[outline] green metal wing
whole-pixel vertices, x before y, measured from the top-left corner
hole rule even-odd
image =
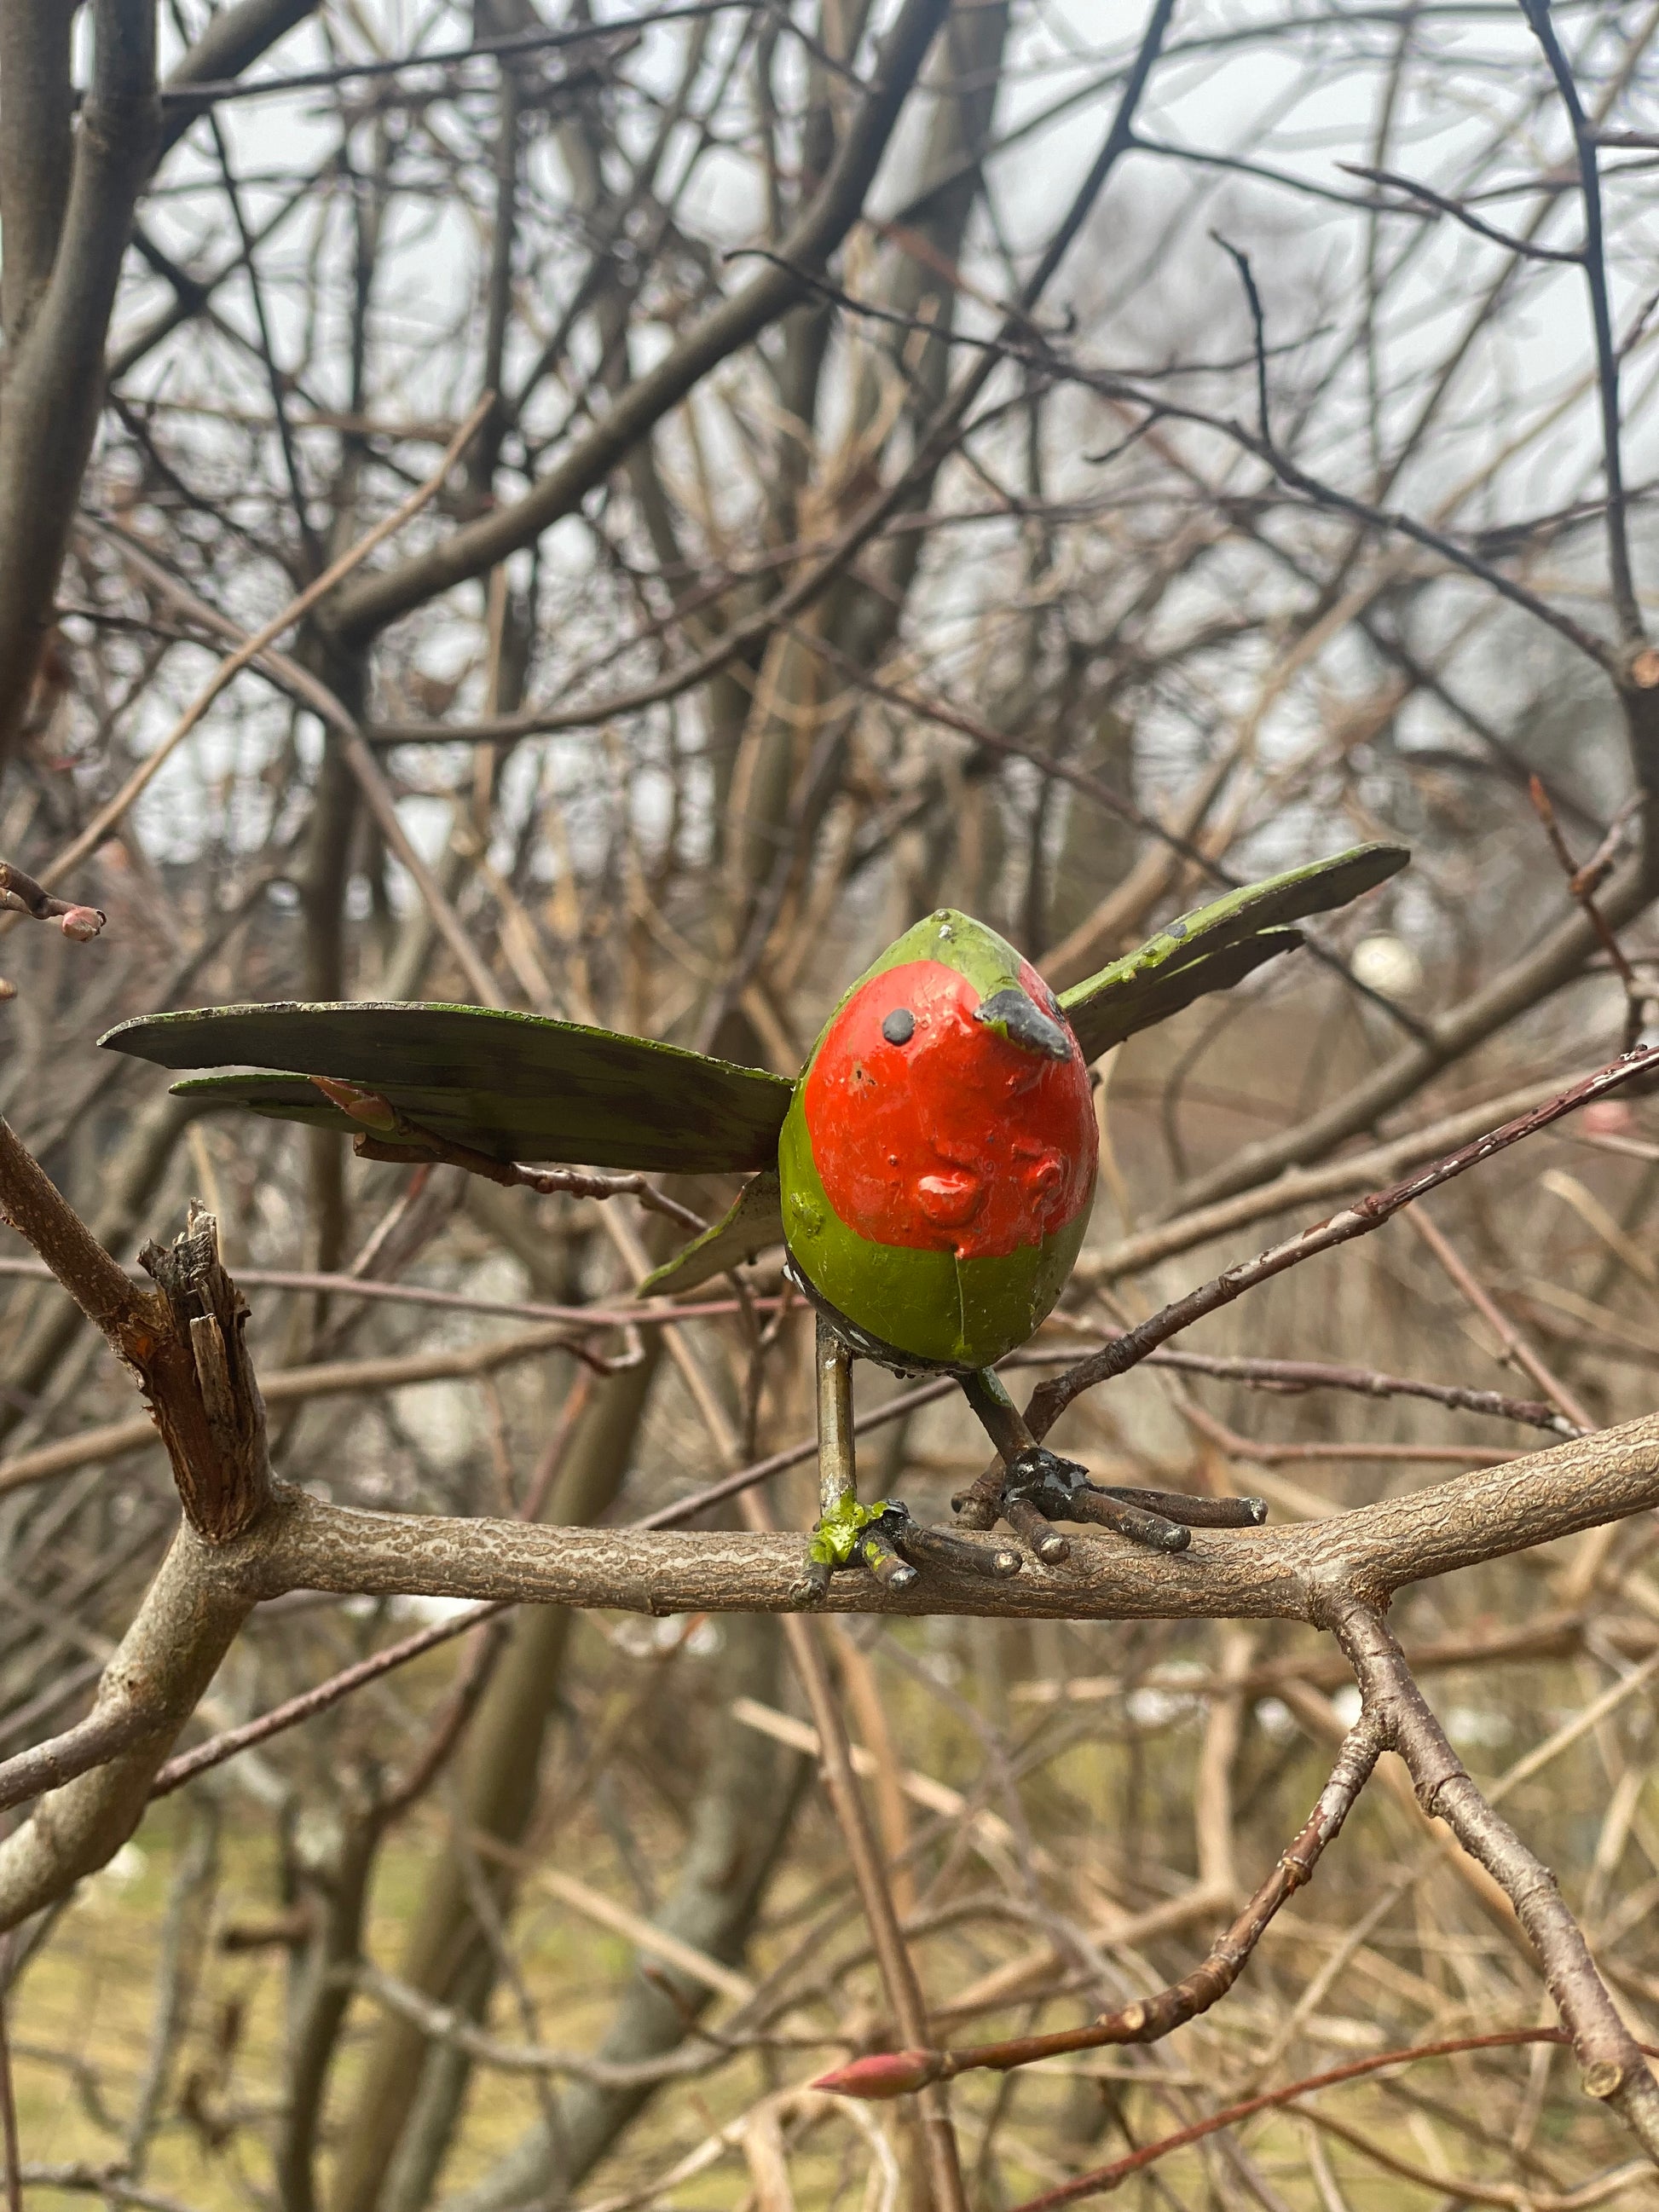
[[[329,1077],[372,1091],[420,1129],[500,1161],[553,1162],[655,1172],[747,1172],[775,1165],[778,1136],[793,1089],[787,1079],[650,1041],[526,1014],[464,1006],[357,1003],[230,1006],[167,1013],[122,1023],[100,1042],[169,1068],[234,1066],[276,1072],[200,1078],[174,1085],[175,1091],[350,1134],[364,1126],[331,1103],[308,1078]]]
[[[726,1215],[649,1276],[639,1285],[639,1295],[678,1294],[694,1288],[785,1241],[779,1174],[775,1168],[751,1177]]]
[[[1166,1018],[1207,993],[1231,987],[1267,959],[1303,942],[1300,933],[1288,926],[1304,917],[1341,906],[1396,873],[1410,859],[1407,848],[1373,842],[1237,890],[1172,921],[1143,945],[1060,994],[1060,1003],[1087,1060],[1093,1060],[1126,1037]]]

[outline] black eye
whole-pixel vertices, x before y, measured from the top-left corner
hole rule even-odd
[[[899,1007],[890,1011],[881,1024],[882,1035],[889,1043],[901,1047],[911,1041],[915,1027],[915,1017],[908,1008]]]

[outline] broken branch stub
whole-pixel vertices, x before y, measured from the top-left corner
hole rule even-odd
[[[220,1261],[216,1218],[192,1200],[185,1231],[168,1248],[149,1243],[138,1256],[155,1283],[171,1326],[149,1345],[129,1347],[172,1462],[185,1513],[197,1532],[210,1543],[227,1543],[246,1531],[269,1500],[270,1477],[264,1402],[245,1341],[249,1306]]]

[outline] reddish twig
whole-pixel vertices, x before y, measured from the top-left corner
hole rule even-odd
[[[1370,2075],[1393,2066],[1483,2050],[1568,2042],[1571,2039],[1560,2029],[1531,2027],[1443,2040],[1392,2050],[1304,2078],[1291,2085],[1240,2101],[1106,2166],[1091,2171],[1012,2208],[1011,2212],[1057,2212],[1059,2208],[1115,2188],[1124,2179],[1177,2150],[1264,2111],[1285,2106],[1315,2092]],[[1647,2046],[1640,2046],[1651,2056],[1659,2054]]]
[[[0,1811],[3,1811],[57,1788],[115,1757],[153,1722],[148,1715],[121,1706],[94,1711],[72,1727],[0,1764]]]
[[[1630,1048],[1640,1035],[1644,1019],[1644,995],[1639,981],[1616,935],[1595,901],[1594,892],[1599,854],[1582,869],[1573,860],[1547,788],[1535,772],[1528,783],[1530,799],[1567,882],[1568,891],[1583,911],[1621,981],[1626,999],[1626,1046]]]
[[[1569,887],[1577,900],[1586,892],[1595,892],[1612,872],[1623,844],[1627,824],[1641,810],[1644,801],[1639,792],[1632,795],[1616,811],[1595,850],[1572,874]]]
[[[509,1609],[509,1601],[496,1601],[431,1625],[364,1659],[237,1728],[227,1730],[168,1761],[159,1770],[150,1792],[152,1799],[167,1796],[225,1760],[319,1714],[361,1688]],[[9,1768],[22,1765],[21,1757],[0,1770],[0,1790]],[[17,1801],[0,1796],[0,1804]]]
[[[377,1160],[449,1164],[508,1188],[527,1188],[543,1194],[569,1194],[602,1200],[620,1195],[635,1195],[648,1210],[655,1211],[695,1235],[702,1235],[709,1225],[702,1217],[665,1194],[640,1173],[598,1173],[563,1168],[537,1169],[495,1160],[469,1147],[447,1140],[412,1121],[380,1094],[335,1079],[313,1076],[313,1082],[337,1108],[363,1127],[354,1145],[359,1157]]]
[[[64,936],[76,942],[88,942],[100,935],[108,918],[102,910],[56,897],[30,875],[13,865],[0,862],[0,908],[19,912],[38,921],[57,920]]]
[[[1554,1405],[1514,1398],[1498,1392],[1435,1383],[1346,1364],[1165,1350],[1151,1354],[1151,1363],[1220,1380],[1237,1381],[1246,1387],[1293,1395],[1317,1389],[1333,1389],[1380,1398],[1405,1395],[1420,1398],[1451,1409],[1507,1419],[1568,1436],[1580,1431]]]
[[[1257,1286],[1310,1258],[1370,1232],[1429,1193],[1659,1064],[1659,1048],[1629,1053],[1553,1098],[1466,1145],[1382,1192],[1372,1194],[1249,1261],[1242,1261],[1153,1314],[1067,1373],[1038,1386],[1025,1415],[1034,1435],[1042,1437],[1077,1396],[1139,1364],[1167,1340]]]
[[[737,1297],[618,1305],[575,1305],[542,1301],[495,1299],[421,1285],[411,1285],[333,1272],[238,1267],[237,1281],[245,1287],[312,1292],[325,1296],[386,1301],[514,1318],[569,1322],[593,1327],[659,1326],[684,1321],[725,1317],[744,1310]],[[53,1272],[42,1261],[0,1257],[0,1276],[43,1280]],[[785,1302],[778,1297],[757,1297],[750,1302],[756,1311],[776,1312]]]
[[[1230,1455],[1252,1464],[1268,1467],[1301,1462],[1330,1463],[1350,1461],[1432,1465],[1455,1462],[1468,1467],[1503,1464],[1514,1456],[1512,1451],[1490,1447],[1360,1442],[1274,1443],[1245,1437],[1188,1400],[1179,1407],[1183,1419]]]
[[[817,2079],[812,2087],[864,2100],[886,2100],[975,2069],[1006,2072],[1050,2057],[1108,2046],[1155,2042],[1212,2006],[1231,1988],[1280,1906],[1310,1880],[1318,1859],[1341,1827],[1385,1747],[1386,1729],[1376,1713],[1366,1711],[1351,1729],[1313,1812],[1267,1877],[1198,1966],[1180,1980],[1084,2027],[955,2050],[920,2048],[860,2058]]]

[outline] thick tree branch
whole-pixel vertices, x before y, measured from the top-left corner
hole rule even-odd
[[[0,321],[9,354],[18,347],[49,281],[57,254],[73,162],[70,37],[74,12],[58,0],[20,0],[0,11],[0,210],[4,222],[5,252],[0,276]]]
[[[162,94],[162,113],[158,154],[165,154],[182,137],[204,110],[183,97],[198,87],[220,88],[239,76],[292,29],[315,12],[319,0],[238,0],[218,10],[168,77]]]
[[[252,1603],[298,1588],[372,1595],[428,1595],[665,1613],[797,1610],[801,1540],[793,1534],[637,1533],[483,1520],[362,1513],[279,1486],[253,1529],[233,1543],[210,1547],[183,1529],[107,1676],[94,1716],[126,1701],[137,1747],[43,1800],[29,1826],[0,1845],[0,1924],[27,1916],[106,1858],[132,1828],[171,1743]],[[1061,1565],[1029,1565],[1012,1581],[952,1580],[936,1570],[897,1595],[864,1575],[836,1577],[826,1605],[840,1612],[1073,1619],[1284,1618],[1330,1626],[1359,1606],[1379,1609],[1401,1587],[1659,1506],[1659,1415],[1317,1523],[1213,1536],[1197,1531],[1188,1553],[1155,1556],[1113,1536],[1077,1534]]]
[[[118,1757],[42,1797],[28,1822],[0,1842],[0,1923],[11,1928],[62,1896],[78,1881],[106,1863],[142,1819],[155,1775],[204,1692],[251,1608],[251,1602],[207,1570],[210,1548],[187,1526],[182,1527],[102,1680],[88,1724],[125,1739]]]
[[[192,1206],[186,1230],[170,1249],[148,1246],[143,1261],[160,1285],[159,1296],[139,1292],[5,1124],[0,1122],[0,1215],[28,1240],[137,1377],[171,1460],[179,1492],[191,1526],[210,1541],[224,1541],[242,1533],[263,1509],[269,1480],[263,1401],[242,1341],[247,1309],[218,1261],[216,1223]]]
[[[826,1604],[833,1611],[922,1616],[935,1613],[1079,1619],[1269,1617],[1326,1623],[1338,1601],[1359,1595],[1377,1602],[1407,1584],[1508,1554],[1659,1505],[1659,1414],[1313,1524],[1213,1534],[1197,1530],[1187,1553],[1157,1556],[1114,1536],[1073,1533],[1070,1561],[994,1582],[929,1571],[912,1589],[895,1595],[860,1572],[835,1577]],[[799,1610],[800,1536],[527,1527],[514,1521],[365,1513],[278,1486],[270,1509],[244,1539],[216,1553],[216,1571],[246,1595],[265,1599],[297,1587],[374,1595],[412,1594],[665,1613]]]
[[[138,192],[149,171],[158,127],[153,6],[144,0],[94,0],[93,82],[81,111],[72,174],[49,280],[38,299],[21,343],[9,358],[0,417],[0,762],[14,745],[27,710],[52,615],[58,576],[100,406],[106,333]]]

